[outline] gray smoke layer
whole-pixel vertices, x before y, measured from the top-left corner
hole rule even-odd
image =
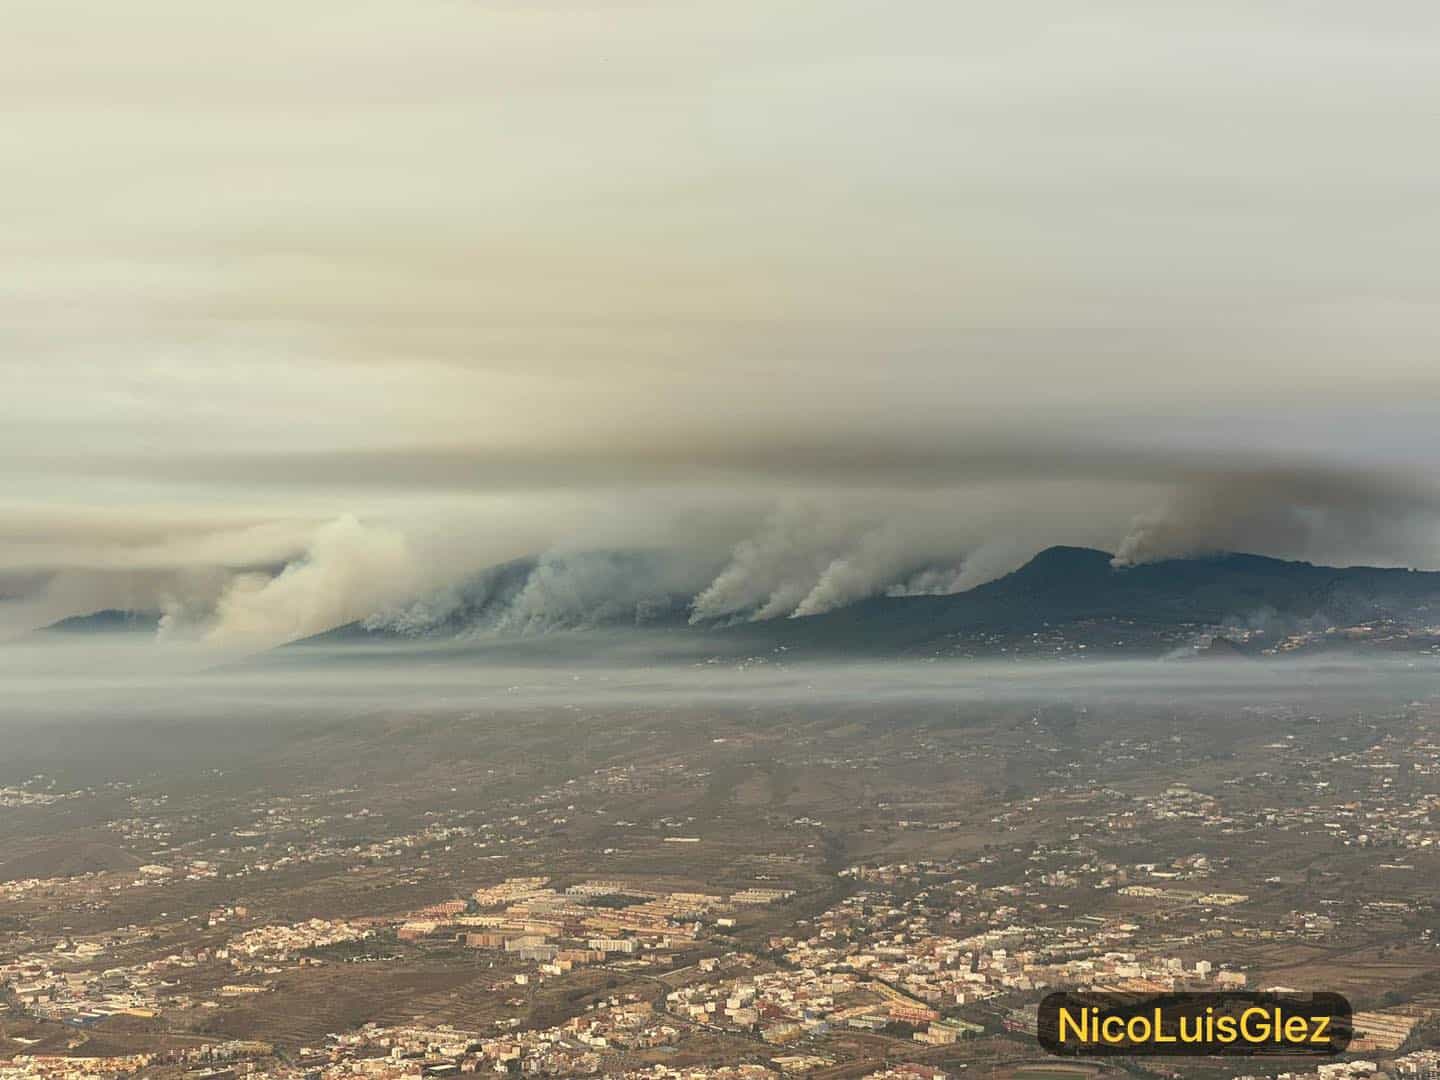
[[[491,634],[527,635],[616,624],[649,625],[679,613],[714,571],[701,565],[693,555],[670,551],[552,553],[486,570],[462,583],[450,584],[410,602],[373,613],[363,621],[366,629],[416,638],[447,631],[464,637]]]
[[[1440,498],[1426,482],[1396,474],[1316,469],[1192,470],[1166,486],[1152,482],[1147,464],[1138,480],[1113,467],[1095,477],[1017,480],[1010,472],[995,483],[895,491],[820,489],[793,495],[692,493],[680,501],[634,492],[620,498],[504,500],[485,509],[365,518],[345,513],[327,521],[165,529],[165,524],[73,540],[58,568],[16,564],[5,578],[9,599],[0,600],[0,619],[17,630],[105,608],[159,612],[165,642],[198,641],[223,650],[262,649],[359,620],[372,629],[413,636],[441,633],[541,633],[556,629],[675,621],[706,625],[819,615],[871,597],[945,594],[963,591],[1015,569],[1044,547],[1068,543],[1111,551],[1120,565],[1223,551],[1243,551],[1322,562],[1433,566],[1440,562]]]
[[[1017,539],[987,541],[985,528],[1000,522],[989,518],[1000,506],[992,493],[972,492],[965,496],[945,495],[932,498],[802,501],[783,504],[767,516],[756,532],[736,545],[727,564],[692,601],[691,623],[750,621],[819,615],[873,596],[957,593],[1016,567],[1036,549]],[[1024,526],[1016,521],[1005,526],[1022,530]],[[1006,515],[1013,519],[1017,508],[1010,507]]]
[[[215,11],[192,0],[20,0],[4,6],[6,37],[25,44],[24,62],[0,65],[0,236],[0,637],[108,606],[164,612],[166,645],[254,650],[375,615],[410,633],[468,617],[476,575],[522,557],[543,562],[479,618],[521,630],[650,616],[674,592],[682,622],[807,617],[870,597],[963,590],[1058,542],[1100,547],[1127,563],[1225,548],[1322,561],[1439,564],[1435,500],[1390,474],[1440,461],[1439,216],[1429,213],[1440,156],[1428,103],[1440,99],[1440,4],[1294,4],[1044,0],[1015,4],[861,0],[619,4],[521,0],[424,4],[251,0]],[[578,553],[674,551],[679,570],[584,561]]]
[[[1114,552],[1117,566],[1217,552],[1240,551],[1340,563],[1368,561],[1390,564],[1432,566],[1440,545],[1440,498],[1430,483],[1396,474],[1342,473],[1314,470],[1278,470],[1201,479],[1180,487],[1160,505],[1138,516]]]

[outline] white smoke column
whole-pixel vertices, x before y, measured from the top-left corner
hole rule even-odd
[[[261,648],[301,638],[363,617],[414,592],[420,580],[412,550],[404,535],[392,529],[365,525],[349,514],[319,528],[304,557],[289,564],[279,575],[245,574],[235,577],[217,603],[214,626],[205,637],[209,643],[226,646]]]
[[[504,631],[534,633],[619,618],[628,608],[633,612],[633,600],[628,605],[624,594],[634,587],[633,570],[601,557],[579,558],[567,561],[546,554],[528,576],[523,588],[501,618],[498,628]]]
[[[966,557],[958,575],[953,578],[944,591],[950,593],[965,591],[1001,577],[1023,566],[1046,545],[1037,543],[1032,536],[1025,535],[1000,535],[979,545]]]
[[[795,618],[824,613],[872,596],[883,595],[894,597],[950,595],[973,588],[1022,566],[1037,550],[1033,543],[1013,537],[1003,537],[976,545],[959,540],[948,516],[919,513],[901,522],[893,521],[863,534],[851,549],[831,562],[812,589],[791,613]]]
[[[751,615],[751,621],[761,621],[791,615],[813,586],[808,588],[803,580],[784,583],[774,590],[761,607]]]
[[[691,623],[739,617],[758,620],[789,615],[818,582],[826,567],[843,552],[847,537],[853,530],[853,521],[842,521],[823,513],[812,504],[791,504],[772,512],[758,535],[738,543],[727,567],[693,600]]]
[[[1011,525],[997,513],[996,500],[979,495],[922,500],[883,493],[858,503],[794,503],[773,511],[757,535],[738,543],[726,568],[692,603],[692,622],[741,618],[755,620],[783,617],[799,618],[826,613],[875,595],[939,595],[965,590],[1021,565],[1039,546],[1016,538],[1028,530]],[[985,536],[981,529],[1003,532],[999,539]]]
[[[220,599],[233,583],[234,575],[217,568],[180,571],[161,593],[159,599],[160,618],[156,635],[159,640],[169,642],[192,641],[202,636],[204,628]]]
[[[900,577],[913,572],[917,557],[912,542],[894,522],[863,534],[851,549],[830,562],[815,584],[792,611],[790,617],[799,618],[826,612],[883,592]]]
[[[484,595],[467,595],[458,583],[453,583],[370,614],[364,618],[364,628],[374,631],[385,631],[411,636],[422,636],[441,627],[470,600],[483,604]]]
[[[963,590],[964,568],[960,566],[928,568],[885,590],[885,595],[889,597],[905,597],[950,595]]]
[[[713,575],[715,563],[701,563],[686,552],[640,551],[608,551],[551,552],[542,557],[497,625],[497,630],[539,634],[550,630],[591,626],[611,622],[642,622],[649,615],[666,610],[691,594]]]

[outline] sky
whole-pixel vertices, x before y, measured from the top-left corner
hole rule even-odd
[[[646,545],[689,553],[699,609],[743,617],[803,615],[884,591],[949,591],[1001,574],[1052,542],[1096,545],[1127,561],[1240,549],[1316,561],[1440,567],[1439,423],[1440,183],[1440,12],[1433,4],[1272,3],[674,0],[138,1],[0,0],[6,26],[0,142],[0,635],[107,606],[165,610],[171,633],[256,648],[367,615],[519,554]]]

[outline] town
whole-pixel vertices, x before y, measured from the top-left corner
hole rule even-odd
[[[559,711],[525,716],[376,718],[345,731],[286,732],[325,749],[309,758],[261,739],[249,755],[212,760],[200,749],[182,783],[147,774],[66,779],[63,768],[8,778],[0,906],[0,1074],[4,1079],[149,1076],[407,1080],[474,1072],[548,1076],[719,1077],[939,1077],[977,1070],[999,1077],[1101,1076],[1114,1062],[1050,1065],[1034,1041],[1036,1004],[1047,990],[1329,989],[1354,1002],[1356,1035],[1346,1061],[1319,1065],[1318,1080],[1385,1074],[1429,1080],[1440,1043],[1440,849],[1440,706],[1394,701],[1361,710],[1267,703],[1219,707],[1064,706],[910,707],[880,723],[865,709],[691,710],[668,714]],[[1203,1075],[1309,1077],[1304,1067],[1263,1071],[1203,1063]],[[1152,1058],[1124,1066],[1167,1076],[1190,1067]]]

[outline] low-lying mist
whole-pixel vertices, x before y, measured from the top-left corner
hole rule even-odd
[[[520,645],[476,648],[424,643],[305,648],[219,663],[209,650],[175,651],[141,639],[11,645],[0,649],[0,676],[7,690],[0,725],[145,716],[239,723],[293,712],[350,714],[363,710],[441,710],[482,708],[755,706],[826,703],[1045,702],[1238,706],[1408,702],[1440,691],[1440,656],[1330,653],[1321,658],[1030,659],[849,661],[791,660],[782,652],[747,657],[715,653],[705,642],[660,634],[587,632],[549,637],[543,654]]]

